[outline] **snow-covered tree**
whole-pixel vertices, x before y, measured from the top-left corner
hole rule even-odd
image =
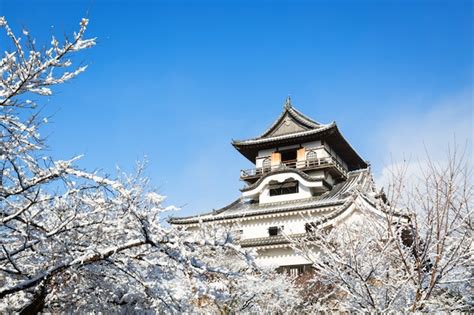
[[[312,307],[329,310],[384,312],[474,311],[473,288],[474,273],[473,228],[473,193],[472,170],[469,159],[455,151],[450,153],[446,163],[436,163],[428,159],[423,166],[420,178],[407,178],[403,167],[394,171],[393,180],[386,195],[366,196],[374,206],[383,211],[384,215],[377,215],[370,211],[364,211],[364,205],[360,205],[362,217],[358,220],[343,222],[328,229],[317,229],[304,241],[294,243],[295,248],[312,261],[316,270],[315,277],[308,284],[309,291],[314,287]],[[358,199],[357,191],[352,198]]]
[[[221,268],[232,270],[233,274],[205,274],[206,280],[201,288],[203,292],[199,301],[199,306],[194,310],[223,314],[239,312],[248,313],[287,313],[299,310],[302,302],[300,288],[294,285],[294,280],[283,274],[279,274],[273,268],[258,268],[253,262],[256,255],[254,251],[246,252],[247,261],[235,259],[235,252],[238,248],[233,245],[234,232],[228,231],[224,228],[219,226],[202,226],[193,236],[198,239],[205,239],[216,244],[222,243],[223,239],[234,250],[230,251],[225,245],[214,248],[212,255],[203,258],[203,262],[210,264],[216,261],[221,262]]]
[[[162,223],[164,213],[173,209],[162,205],[164,197],[149,188],[148,180],[143,177],[143,165],[139,164],[134,175],[119,174],[113,179],[95,172],[84,171],[75,166],[79,157],[68,160],[55,160],[48,154],[46,143],[39,133],[41,125],[48,122],[41,118],[34,99],[44,95],[52,95],[53,87],[74,78],[87,68],[73,66],[72,55],[95,45],[95,39],[84,37],[88,21],[83,18],[78,32],[61,43],[54,36],[49,47],[39,50],[26,30],[21,37],[15,35],[4,18],[0,17],[0,28],[13,47],[13,51],[6,51],[0,63],[0,312],[16,311],[33,312],[44,310],[55,312],[95,311],[118,312],[134,311],[165,312],[188,312],[198,309],[205,311],[282,311],[290,305],[297,305],[298,298],[291,289],[292,283],[289,279],[258,268],[253,261],[253,255],[234,245],[230,236],[225,233],[210,235],[198,239],[185,231],[172,228]]]

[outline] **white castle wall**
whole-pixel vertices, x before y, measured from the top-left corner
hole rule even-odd
[[[322,189],[323,185],[322,180],[324,177],[324,172],[320,171],[314,175],[322,179],[320,181],[308,181],[299,175],[292,172],[276,174],[267,177],[255,188],[249,191],[243,192],[242,196],[245,198],[254,198],[258,195],[259,203],[264,204],[266,203],[277,202],[306,199],[312,197],[316,189]],[[290,178],[298,181],[298,193],[272,196],[270,194],[269,183],[274,182],[282,183]]]
[[[296,215],[291,215],[264,219],[254,220],[245,221],[235,226],[242,230],[243,230],[242,239],[258,238],[263,237],[269,237],[268,228],[275,226],[283,227],[283,233],[290,235],[290,234],[305,233],[305,224],[316,218],[314,216],[310,217],[308,216],[298,215],[294,214]]]
[[[273,202],[286,201],[300,199],[308,198],[312,196],[311,192],[309,187],[303,186],[300,182],[299,184],[299,189],[298,193],[283,195],[271,196],[270,194],[270,190],[268,186],[261,192],[259,198],[259,202],[263,204],[266,203]]]
[[[316,212],[304,214],[296,214],[286,213],[283,215],[265,218],[259,218],[235,221],[233,222],[227,221],[218,221],[203,223],[206,225],[218,225],[230,231],[241,231],[240,236],[240,240],[259,238],[270,238],[267,228],[275,226],[281,227],[284,234],[291,235],[295,234],[306,233],[305,224],[319,220],[326,213],[334,211],[334,207],[324,212]],[[305,258],[297,254],[290,248],[283,245],[276,245],[273,247],[257,247],[257,262],[260,266],[271,267],[298,265],[309,264],[310,262]],[[366,211],[361,211],[355,201],[345,213],[329,224],[333,224],[350,226],[355,230],[363,228],[367,221],[366,215],[368,215]],[[187,229],[191,231],[197,231],[200,226],[194,226]]]
[[[299,255],[295,254],[291,248],[272,248],[270,249],[266,249],[258,250],[258,255],[256,261],[260,266],[265,267],[275,267],[293,265],[297,265],[308,264],[311,262]]]

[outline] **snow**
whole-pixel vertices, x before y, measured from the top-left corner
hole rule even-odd
[[[163,205],[165,197],[157,194],[147,179],[142,177],[144,165],[140,163],[135,174],[118,173],[114,176],[80,169],[76,164],[80,162],[80,156],[67,160],[56,160],[48,154],[47,139],[41,138],[41,118],[35,102],[25,98],[31,92],[45,97],[54,94],[56,86],[65,83],[86,70],[86,66],[75,67],[70,56],[95,45],[95,38],[85,38],[88,19],[81,20],[79,31],[73,35],[72,41],[52,39],[51,46],[39,51],[26,51],[4,17],[0,17],[0,30],[6,33],[9,49],[0,60],[0,148],[0,238],[2,242],[0,257],[0,313],[17,313],[32,303],[44,286],[46,290],[43,313],[307,313],[323,310],[333,311],[335,306],[347,311],[408,312],[415,303],[415,310],[431,312],[436,310],[461,311],[467,305],[472,306],[472,226],[472,212],[464,211],[472,205],[471,196],[462,195],[463,190],[423,192],[413,200],[444,216],[438,230],[433,217],[417,217],[421,236],[428,236],[417,241],[417,248],[426,248],[425,261],[431,264],[429,271],[413,255],[413,249],[400,243],[399,230],[384,230],[389,224],[374,223],[374,218],[384,218],[383,213],[394,213],[390,207],[381,212],[373,209],[363,222],[343,230],[334,230],[326,237],[313,238],[301,248],[294,244],[295,248],[311,258],[320,271],[310,284],[323,283],[325,291],[320,293],[315,286],[304,287],[295,284],[293,279],[259,267],[255,262],[256,252],[242,249],[234,240],[228,227],[207,226],[194,233],[162,225],[164,212],[177,208]],[[320,252],[307,251],[308,244]],[[434,202],[429,196],[444,196]],[[448,187],[457,187],[457,179]]]

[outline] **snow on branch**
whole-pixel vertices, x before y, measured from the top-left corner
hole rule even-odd
[[[34,41],[26,30],[18,37],[4,18],[0,16],[0,29],[12,44],[13,49],[4,53],[0,61],[0,313],[27,311],[60,313],[89,312],[144,312],[169,313],[198,311],[215,313],[219,311],[240,310],[256,312],[281,312],[298,305],[297,291],[290,280],[273,272],[257,268],[250,253],[241,249],[224,233],[207,233],[197,240],[191,233],[162,224],[163,215],[175,207],[162,205],[166,198],[150,188],[148,179],[143,177],[144,165],[139,164],[134,174],[118,174],[115,178],[98,172],[90,172],[77,168],[80,156],[69,160],[55,160],[48,154],[46,141],[41,137],[40,128],[48,120],[41,117],[31,96],[48,96],[53,94],[54,86],[65,83],[86,70],[87,66],[74,66],[72,55],[95,45],[95,38],[85,38],[88,19],[81,20],[79,31],[70,38],[61,41],[54,37],[44,50],[36,50]]]

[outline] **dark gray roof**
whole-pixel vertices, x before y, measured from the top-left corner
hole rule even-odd
[[[324,124],[317,122],[306,116],[294,108],[288,100],[282,112],[275,122],[262,134],[258,137],[245,140],[233,140],[232,145],[251,162],[255,164],[255,159],[260,150],[272,148],[276,146],[284,146],[304,143],[319,140],[323,140],[329,144],[333,150],[335,150],[347,164],[350,170],[354,170],[368,167],[367,163],[352,147],[343,136],[335,122]]]
[[[245,140],[233,140],[232,145],[238,149],[242,146],[256,145],[278,141],[282,141],[303,136],[309,136],[328,129],[335,126],[334,122],[326,125],[315,121],[295,109],[291,104],[291,100],[289,96],[280,115],[264,133],[257,137]]]
[[[257,138],[265,138],[274,135],[277,130],[281,125],[285,118],[289,118],[293,124],[297,124],[302,130],[316,129],[325,126],[318,122],[317,122],[303,114],[294,108],[291,103],[291,99],[292,98],[288,97],[285,104],[284,109],[280,115],[270,127],[261,135]],[[291,133],[290,131],[286,133]]]
[[[364,169],[350,172],[349,171],[347,180],[334,186],[333,189],[319,196],[304,199],[281,202],[267,203],[262,204],[256,203],[251,203],[250,201],[240,198],[227,206],[214,211],[194,216],[169,218],[170,224],[186,224],[197,223],[201,221],[205,222],[247,217],[282,212],[288,212],[311,209],[317,209],[344,204],[356,190],[357,191],[368,193],[375,193],[375,189],[372,177],[369,169]]]

